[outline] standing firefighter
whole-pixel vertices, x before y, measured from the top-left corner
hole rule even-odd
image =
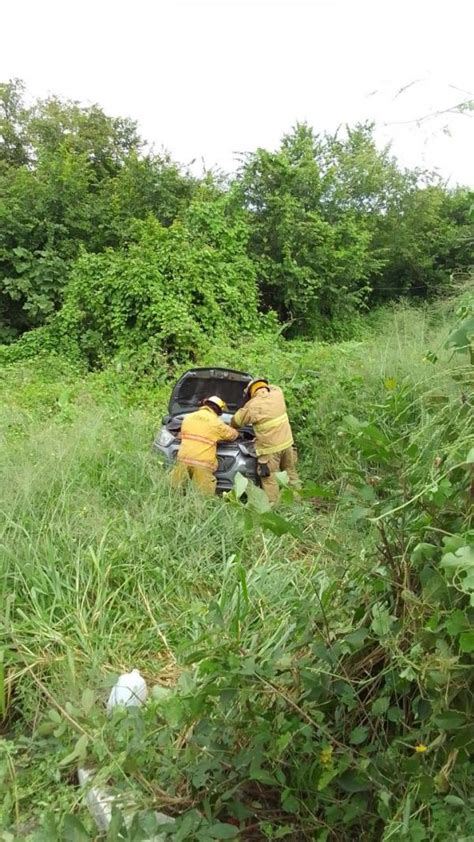
[[[275,473],[286,470],[291,484],[298,486],[299,480],[296,468],[297,457],[283,393],[279,387],[271,385],[262,377],[249,382],[244,394],[246,401],[243,407],[235,413],[231,421],[232,427],[239,428],[245,425],[252,425],[255,433],[258,464],[258,473],[264,490],[270,502],[277,502],[279,495],[279,489]]]
[[[238,432],[223,422],[220,417],[227,406],[225,402],[217,396],[211,396],[203,401],[203,405],[200,409],[189,414],[183,419],[180,436],[181,442],[177,457],[177,462],[172,471],[170,479],[172,486],[176,488],[182,485],[189,479],[205,494],[214,495],[216,488],[215,472],[217,465],[216,445],[220,441],[234,441],[238,436]]]

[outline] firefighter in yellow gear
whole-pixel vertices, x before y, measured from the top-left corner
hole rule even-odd
[[[244,393],[245,405],[236,412],[231,421],[231,425],[236,428],[251,424],[255,433],[255,443],[258,463],[257,470],[262,487],[271,503],[277,502],[279,495],[279,488],[275,473],[286,470],[291,485],[298,487],[300,483],[296,468],[297,456],[283,392],[279,387],[272,385],[264,378],[257,378],[249,383]]]
[[[227,409],[226,403],[219,396],[212,396],[204,400],[201,408],[185,416],[182,423],[180,437],[181,443],[177,456],[177,461],[171,472],[170,481],[174,489],[181,486],[190,479],[205,495],[215,495],[216,485],[215,471],[217,467],[217,458],[216,449],[218,441],[234,441],[239,435],[237,431],[222,421],[220,417],[223,411]]]

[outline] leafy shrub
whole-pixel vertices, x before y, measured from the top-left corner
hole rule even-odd
[[[14,81],[0,85],[0,259],[0,335],[9,341],[26,330],[41,325],[60,307],[71,268],[81,249],[99,253],[107,247],[115,247],[128,238],[133,221],[153,213],[162,224],[169,225],[188,204],[195,187],[195,180],[173,163],[168,155],[146,154],[133,121],[108,117],[98,106],[85,107],[53,97],[26,108],[22,83]]]
[[[0,86],[0,341],[11,342],[26,331],[45,324],[62,305],[73,266],[81,252],[102,255],[108,247],[124,255],[137,221],[152,216],[166,227],[186,217],[185,228],[196,244],[202,232],[204,206],[189,211],[192,199],[207,192],[209,203],[227,197],[226,222],[235,214],[234,236],[244,209],[251,234],[245,246],[255,271],[263,311],[274,310],[291,334],[337,340],[351,337],[353,315],[372,304],[405,295],[425,299],[450,288],[452,269],[468,269],[472,260],[472,193],[466,189],[449,190],[436,177],[425,172],[402,170],[388,148],[377,149],[372,125],[358,125],[333,135],[317,135],[304,123],[285,134],[276,152],[260,149],[248,155],[234,180],[206,173],[198,180],[172,161],[168,154],[156,155],[146,148],[131,120],[109,117],[97,106],[86,107],[53,97],[26,107],[22,82],[15,80]],[[212,247],[223,250],[222,261],[227,262],[225,238],[219,236]],[[110,259],[100,263],[89,271],[108,272]],[[209,218],[205,225],[208,246],[211,226]],[[81,271],[89,272],[81,257]]]
[[[456,311],[457,322],[446,340],[445,347],[456,353],[463,353],[468,355],[471,365],[474,365],[474,296],[470,293],[466,293],[461,300]]]
[[[257,294],[255,270],[246,253],[247,228],[241,215],[227,216],[225,198],[219,202],[196,199],[183,219],[166,228],[151,217],[144,223],[137,223],[135,238],[128,246],[101,254],[84,253],[75,264],[65,292],[63,308],[40,333],[31,333],[10,349],[3,352],[6,360],[30,356],[41,347],[85,359],[92,368],[103,365],[119,353],[132,353],[151,342],[173,361],[193,358],[217,339],[255,331],[257,326]]]

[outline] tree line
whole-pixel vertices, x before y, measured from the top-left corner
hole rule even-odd
[[[198,177],[164,153],[157,153],[143,141],[133,120],[109,117],[98,105],[89,107],[52,97],[27,105],[23,84],[17,79],[0,85],[0,342],[9,343],[36,327],[72,337],[90,363],[96,365],[123,347],[137,346],[157,336],[165,351],[185,353],[211,331],[247,331],[264,319],[283,323],[288,334],[312,337],[342,335],[353,313],[401,296],[426,298],[448,289],[453,269],[466,269],[472,259],[472,192],[462,187],[450,188],[433,172],[403,169],[387,148],[377,148],[372,124],[361,124],[330,134],[316,134],[308,124],[298,124],[284,136],[277,151],[258,149],[243,156],[231,177],[209,170]]]

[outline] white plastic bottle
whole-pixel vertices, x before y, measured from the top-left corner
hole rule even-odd
[[[130,706],[139,706],[144,703],[147,697],[148,693],[146,682],[137,669],[134,669],[129,673],[122,674],[113,688],[110,694],[107,704],[107,709],[109,713],[116,705]]]

